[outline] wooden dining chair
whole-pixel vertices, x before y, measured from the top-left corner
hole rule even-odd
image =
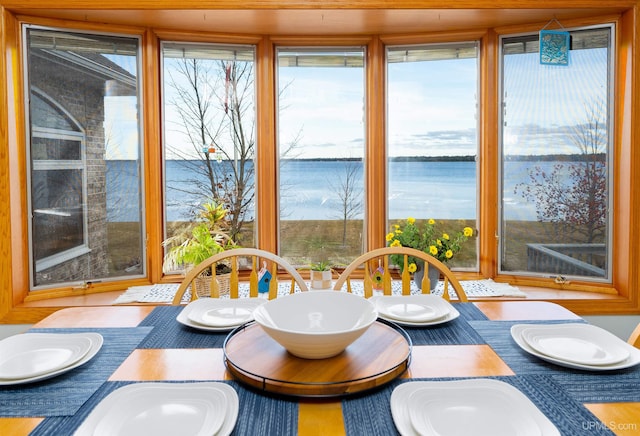
[[[372,277],[373,272],[381,266],[382,272],[381,282],[383,295],[391,295],[391,285],[392,281],[389,256],[394,255],[403,255],[403,266],[401,275],[402,287],[402,295],[409,295],[412,277],[408,270],[409,256],[422,260],[426,266],[436,268],[444,279],[444,289],[443,298],[450,301],[449,285],[454,290],[458,301],[464,302],[468,301],[466,293],[453,273],[446,265],[427,253],[409,247],[386,247],[367,252],[351,262],[341,274],[334,285],[334,290],[341,290],[346,282],[347,292],[351,292],[351,277],[353,273],[363,267],[364,271],[363,281],[365,298],[369,298],[373,293],[374,283]],[[428,274],[424,274],[421,288],[423,293],[428,294],[431,288]]]
[[[631,334],[627,342],[633,346],[637,348],[640,348],[640,322],[635,328]]]
[[[220,297],[220,286],[215,267],[218,263],[223,263],[231,267],[229,282],[229,298],[239,298],[240,259],[247,259],[250,266],[249,277],[249,297],[258,297],[260,268],[265,268],[271,274],[271,278],[268,282],[268,299],[277,298],[278,292],[278,272],[280,268],[290,275],[291,279],[290,293],[295,293],[296,283],[301,291],[308,291],[307,284],[294,267],[281,257],[265,250],[250,248],[236,248],[219,253],[208,258],[189,271],[181,283],[173,299],[172,304],[177,305],[181,304],[182,298],[186,291],[191,288],[191,301],[199,298],[195,289],[195,282],[205,270],[210,269],[211,273],[208,277],[210,290],[210,297],[215,298]]]

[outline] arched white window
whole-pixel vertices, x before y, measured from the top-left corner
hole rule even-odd
[[[60,263],[88,252],[87,242],[87,220],[84,208],[86,196],[86,174],[85,133],[77,121],[51,98],[33,89],[31,95],[31,165],[32,249],[36,272],[49,268]]]

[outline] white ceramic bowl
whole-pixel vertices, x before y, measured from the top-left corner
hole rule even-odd
[[[254,314],[255,321],[263,328],[265,332],[292,354],[298,357],[310,359],[322,359],[338,355],[363,334],[375,321],[378,315],[376,308],[368,299],[348,293],[337,291],[315,291],[313,292],[302,292],[281,297],[271,300],[255,309]]]

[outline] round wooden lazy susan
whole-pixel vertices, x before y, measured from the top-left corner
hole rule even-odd
[[[266,334],[258,324],[250,322],[232,331],[226,339],[223,347],[225,363],[230,373],[238,380],[256,389],[276,394],[310,397],[320,397],[341,396],[357,393],[377,387],[389,382],[404,372],[409,366],[412,346],[410,339],[404,330],[395,324],[379,319],[366,332],[339,355],[325,359],[304,359],[291,355],[278,343]]]

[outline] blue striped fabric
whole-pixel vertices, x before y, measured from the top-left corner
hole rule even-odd
[[[391,414],[390,405],[390,397],[392,392],[395,387],[403,382],[399,380],[396,380],[374,391],[370,391],[357,396],[346,398],[342,400],[342,408],[345,424],[345,429],[347,436],[352,435],[360,435],[383,436],[398,434]]]
[[[138,348],[147,348],[151,349],[160,348],[221,348],[228,332],[214,333],[216,332],[203,331],[185,326],[175,320],[184,306],[158,306],[140,323],[140,326],[152,326],[153,330],[144,341],[140,344]]]
[[[73,415],[111,375],[144,337],[150,332],[150,328],[137,328],[89,329],[33,329],[29,332],[53,332],[57,333],[98,332],[103,336],[104,340],[103,346],[95,357],[85,364],[66,373],[53,378],[30,384],[0,387],[0,409],[2,416],[36,416],[41,417]]]
[[[468,322],[472,320],[487,320],[486,316],[472,303],[454,303],[454,307],[460,312],[460,316],[456,319],[449,322],[428,327],[403,327],[412,341],[413,345],[456,345],[485,344],[484,340],[473,328]]]
[[[561,374],[554,374],[549,377],[559,385],[575,399],[580,402],[587,403],[628,402],[640,402],[640,365],[623,370],[604,373],[596,373],[592,372]]]
[[[476,305],[472,303],[453,303],[454,307],[460,312],[462,318],[467,321],[482,320],[488,320],[485,314],[479,309],[478,309]]]
[[[285,398],[270,396],[246,389],[233,381],[232,384],[238,393],[240,404],[240,414],[233,433],[235,435],[269,436],[274,435],[296,435],[298,428],[298,401],[291,398]]]

